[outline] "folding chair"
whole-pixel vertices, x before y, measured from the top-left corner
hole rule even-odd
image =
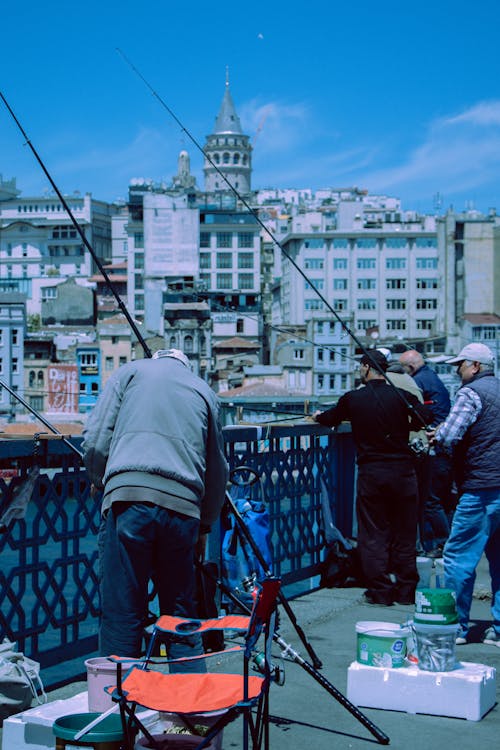
[[[271,662],[271,648],[275,626],[276,602],[280,587],[280,579],[267,578],[257,586],[251,616],[229,615],[209,620],[192,620],[163,615],[155,624],[148,654],[140,666],[135,665],[122,677],[122,660],[118,657],[112,657],[117,663],[117,686],[105,688],[119,705],[126,750],[133,750],[136,735],[139,730],[145,735],[151,748],[161,749],[162,743],[147,730],[136,714],[137,706],[178,715],[187,726],[193,728],[189,716],[195,714],[222,713],[196,748],[206,748],[214,737],[228,724],[239,716],[243,717],[243,749],[248,750],[250,738],[252,750],[269,749],[269,690],[274,671]],[[154,668],[159,662],[151,662],[155,639],[161,634],[168,633],[180,637],[213,630],[230,629],[244,633],[244,646],[181,660],[175,662],[209,659],[238,650],[242,659],[242,667],[237,674],[210,672],[179,672],[166,674]],[[263,648],[264,660],[259,662],[260,675],[249,675],[250,661],[262,633],[264,638]]]

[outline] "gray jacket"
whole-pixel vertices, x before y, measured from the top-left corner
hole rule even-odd
[[[217,518],[224,501],[227,478],[227,466],[219,417],[219,403],[215,394],[207,384],[179,361],[169,356],[156,359],[141,359],[124,365],[110,377],[86,423],[83,442],[84,462],[92,482],[100,488],[112,479],[116,482],[120,473],[127,472],[147,473],[155,479],[164,478],[163,488],[190,505],[190,515],[199,516],[204,524],[211,524]]]

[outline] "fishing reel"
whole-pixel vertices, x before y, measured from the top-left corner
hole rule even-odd
[[[411,440],[409,442],[409,447],[416,456],[419,457],[423,456],[429,453],[429,445],[420,437],[416,436]]]
[[[280,659],[280,663],[270,663],[270,671],[271,679],[279,686],[283,686],[285,682],[285,672],[283,664]],[[252,666],[253,670],[265,675],[265,656],[264,652],[260,652],[254,656]]]

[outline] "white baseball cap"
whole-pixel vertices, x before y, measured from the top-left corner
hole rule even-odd
[[[479,343],[470,343],[463,347],[462,349],[456,357],[446,360],[446,364],[457,364],[464,361],[478,362],[485,365],[492,365],[494,362],[494,356],[491,350],[486,345]]]
[[[170,349],[165,349],[159,350],[153,354],[153,359],[156,359],[165,357],[169,357],[177,359],[190,369],[191,369],[191,365],[189,360],[187,356],[179,349],[172,348]]]

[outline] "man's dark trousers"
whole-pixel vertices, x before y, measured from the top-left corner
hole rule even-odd
[[[418,506],[418,493],[416,476],[411,460],[396,461],[375,461],[362,464],[359,468],[357,489],[358,549],[369,596],[376,602],[382,604],[391,604],[396,601],[409,603],[413,601],[418,578],[415,549]],[[391,582],[390,572],[396,577],[396,583]]]

